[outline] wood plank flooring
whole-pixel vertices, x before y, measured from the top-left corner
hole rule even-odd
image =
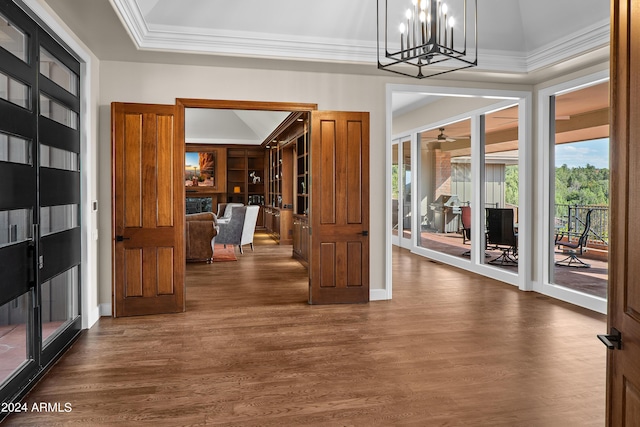
[[[237,426],[604,426],[605,404],[605,348],[594,336],[606,330],[606,317],[532,293],[520,292],[510,286],[436,263],[397,248],[394,253],[394,300],[360,305],[308,306],[306,269],[290,258],[291,246],[277,246],[260,236],[255,252],[248,250],[234,262],[187,265],[187,313],[118,319],[104,318],[83,336],[24,400],[31,406],[33,402],[72,403],[71,413],[31,413],[12,415],[6,425],[37,426],[75,425],[80,426],[145,425],[164,426],[209,425]]]

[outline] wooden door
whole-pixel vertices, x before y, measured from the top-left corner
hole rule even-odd
[[[621,332],[621,349],[614,347],[608,351],[607,366],[607,426],[638,426],[640,422],[640,261],[640,247],[638,243],[637,220],[640,209],[640,98],[640,49],[640,2],[633,0],[612,0],[611,103],[612,114],[610,163],[611,167],[611,196],[609,268],[608,323],[609,332],[613,327]]]
[[[310,218],[311,222],[310,287],[309,303],[314,304],[343,303],[363,303],[369,300],[369,113],[312,111],[311,116],[311,185]]]
[[[184,233],[184,145],[178,133],[175,106],[113,103],[112,110],[113,222],[112,232],[114,269],[113,313],[115,317],[176,312],[185,311],[185,288],[184,284],[185,264]]]

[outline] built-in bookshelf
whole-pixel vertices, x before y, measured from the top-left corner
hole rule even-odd
[[[243,149],[231,148],[227,150],[227,202],[241,203],[251,205],[264,205],[265,188],[264,159],[265,154],[263,149]]]
[[[299,215],[308,215],[309,205],[309,146],[308,135],[306,132],[297,137],[296,144],[296,197],[295,212]]]

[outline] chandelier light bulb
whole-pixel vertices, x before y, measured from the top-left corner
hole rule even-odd
[[[405,13],[406,19],[408,19],[408,20],[412,18],[412,11],[409,9],[407,9]]]
[[[412,0],[412,3],[415,7],[417,4],[418,0]]]
[[[406,27],[404,23],[401,23],[399,26],[399,30],[401,34],[404,34],[405,32]]]
[[[453,28],[455,24],[455,20],[454,17],[450,17],[448,21],[449,27]]]
[[[431,23],[432,17],[431,19],[431,14],[429,14],[431,13],[427,14],[426,21],[427,19],[427,23]]]
[[[421,10],[425,10],[427,7],[427,0],[421,0],[420,3],[420,8]]]
[[[446,3],[443,3],[441,8],[442,12],[442,13],[446,15],[448,11],[448,7]]]
[[[423,9],[423,11],[420,12],[419,17],[420,22],[424,23],[426,20],[427,19],[426,14]]]

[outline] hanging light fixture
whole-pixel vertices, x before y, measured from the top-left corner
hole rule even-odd
[[[477,66],[477,0],[469,0],[473,7],[468,9],[466,0],[451,0],[447,2],[440,0],[405,0],[408,7],[403,8],[398,0],[377,0],[378,12],[377,26],[378,38],[378,68],[419,79],[439,75],[453,71]],[[389,2],[395,7],[389,11]],[[472,15],[471,20],[467,15]]]

